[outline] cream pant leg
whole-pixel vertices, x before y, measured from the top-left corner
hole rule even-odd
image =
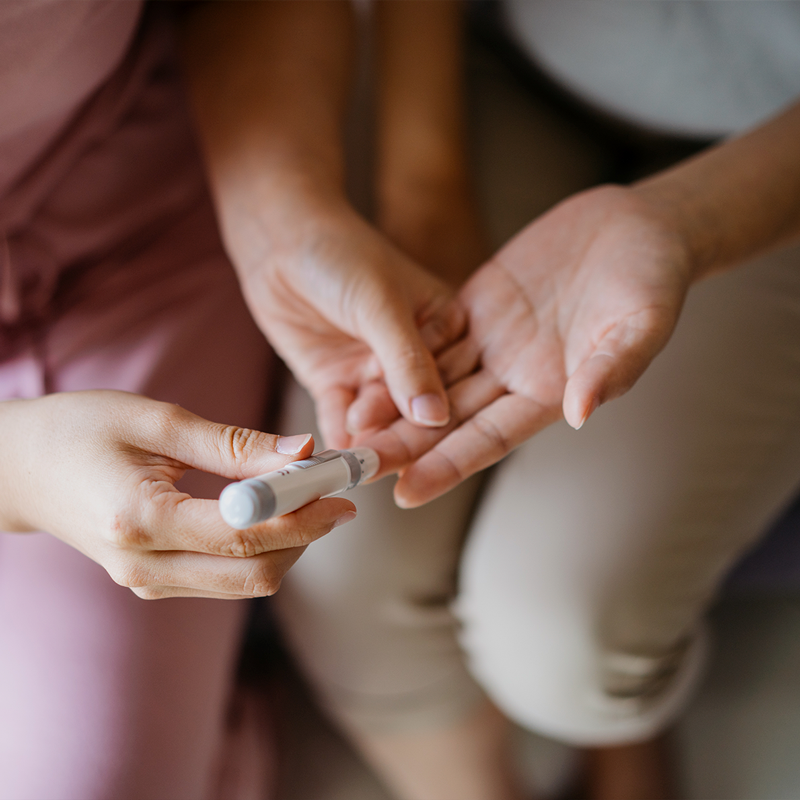
[[[685,702],[700,670],[703,639],[696,634],[702,613],[726,569],[765,528],[800,483],[800,252],[785,251],[693,288],[674,338],[631,394],[601,409],[579,433],[558,424],[530,441],[495,470],[461,556],[465,530],[478,489],[473,483],[422,509],[402,512],[393,506],[388,484],[357,491],[358,519],[308,548],[274,600],[290,643],[328,709],[348,726],[368,731],[394,731],[449,724],[467,713],[485,689],[511,717],[532,729],[577,744],[608,744],[648,737],[670,721]],[[603,158],[583,134],[534,104],[490,64],[478,69],[476,128],[479,181],[490,227],[496,244],[556,200],[602,177]],[[306,431],[311,413],[295,398],[285,432]],[[450,602],[458,582],[457,620]]]
[[[392,501],[392,478],[347,493],[359,509],[357,519],[311,545],[286,577],[272,601],[289,644],[315,688],[323,705],[347,727],[370,732],[390,732],[447,724],[464,713],[483,696],[467,670],[456,636],[456,620],[448,605],[455,591],[458,556],[478,483],[471,480],[443,498],[420,509],[402,511]],[[313,422],[312,402],[296,384],[286,401],[288,411],[280,427],[284,431],[306,431]]]
[[[800,249],[780,253],[699,285],[692,292],[674,338],[630,394],[602,408],[579,433],[560,423],[525,444],[496,470],[471,533],[462,565],[459,611],[473,671],[495,700],[517,721],[540,732],[577,743],[604,744],[646,737],[664,725],[683,703],[697,673],[703,644],[697,635],[699,619],[729,566],[765,529],[800,485]]]

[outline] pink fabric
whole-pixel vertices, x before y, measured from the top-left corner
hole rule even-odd
[[[0,253],[0,399],[93,388],[119,388],[178,403],[209,419],[261,427],[270,355],[243,302],[232,270],[223,253],[172,61],[168,26],[153,22],[140,32],[123,61],[139,10],[138,3],[71,2],[23,5],[33,10],[27,23],[20,3],[0,4],[0,85],[28,51],[5,49],[13,30],[38,31],[56,56],[43,68],[36,50],[29,77],[17,73],[14,92],[28,92],[42,104],[28,103],[25,130],[46,130],[47,136],[32,136],[39,150],[16,162],[26,168],[8,170],[21,140],[2,129],[6,107],[23,108],[22,98],[0,91],[0,228],[6,241]],[[220,796],[220,775],[231,774],[231,764],[221,765],[233,676],[247,603],[200,600],[143,601],[114,583],[100,567],[46,533],[27,535],[0,534],[0,800],[201,800]],[[193,472],[185,479],[187,491],[215,497],[222,483],[215,477]],[[70,96],[50,117],[54,84]]]
[[[58,133],[81,105],[104,81],[123,58],[135,30],[142,6],[142,2],[109,0],[35,0],[4,0],[0,5],[0,106],[3,110],[0,120],[0,196],[39,157],[43,149]]]

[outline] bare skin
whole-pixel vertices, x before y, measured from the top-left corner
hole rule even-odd
[[[800,136],[800,105],[795,105],[763,126],[739,138],[728,141],[632,187],[604,186],[573,196],[530,224],[474,274],[457,298],[468,318],[469,333],[454,344],[427,332],[447,385],[454,418],[447,427],[428,432],[399,421],[369,438],[386,471],[404,470],[394,493],[398,504],[410,508],[435,498],[475,472],[494,463],[543,428],[561,418],[578,429],[600,404],[626,393],[668,341],[692,282],[800,237],[800,157],[794,144]],[[376,418],[386,418],[386,404],[373,394]]]
[[[315,397],[326,437],[340,447],[364,437],[380,452],[385,471],[403,471],[395,496],[404,507],[424,503],[495,461],[547,425],[562,417],[578,429],[600,404],[628,391],[671,336],[690,284],[711,271],[724,268],[797,235],[800,224],[800,163],[794,145],[800,133],[800,113],[795,109],[759,129],[635,187],[605,187],[571,198],[524,230],[469,280],[454,304],[447,304],[448,289],[380,239],[342,201],[342,163],[338,140],[347,70],[348,14],[339,3],[322,4],[299,25],[295,4],[238,4],[227,35],[204,39],[202,23],[189,40],[196,103],[226,240],[256,319]],[[440,237],[414,233],[425,228],[396,209],[425,207],[408,200],[426,180],[393,178],[394,164],[404,163],[387,134],[379,151],[379,221],[394,243],[424,261]],[[442,102],[447,153],[458,152],[457,108]],[[645,757],[646,745],[603,750],[610,773],[628,756]],[[440,175],[458,175],[440,197],[463,197],[460,172],[444,157]],[[408,165],[438,151],[426,138],[403,137],[414,144]],[[365,742],[386,774],[398,773],[399,760],[381,754],[381,746]],[[390,103],[381,108],[386,130],[404,130]],[[421,790],[394,779],[400,796],[418,799]],[[431,355],[448,389],[450,415]],[[646,794],[659,797],[656,771],[644,765],[656,788]],[[259,56],[231,69],[248,51]],[[437,164],[427,165],[422,176],[436,175]],[[437,106],[420,102],[422,117]],[[370,429],[392,423],[385,431],[369,436]],[[256,90],[263,102],[247,103]],[[393,80],[387,55],[387,87]],[[605,796],[626,796],[620,787]]]
[[[664,735],[644,742],[612,747],[591,749],[586,752],[587,782],[592,800],[675,800],[678,796],[667,742]]]
[[[315,399],[319,421],[328,445],[345,446],[350,439],[346,414],[354,399],[377,385],[414,425],[446,423],[448,412],[415,416],[413,397],[445,397],[435,362],[417,328],[432,314],[441,315],[455,285],[476,267],[485,253],[463,155],[458,24],[457,3],[382,3],[378,8],[381,66],[376,192],[377,229],[356,214],[344,198],[340,136],[352,38],[350,11],[346,3],[238,3],[204,10],[187,32],[186,59],[226,243],[256,321]],[[351,736],[399,799],[408,800],[520,800],[504,746],[508,722],[488,703],[467,718],[443,729],[385,736],[351,732]],[[446,323],[454,333],[464,328],[458,307],[451,306],[456,315]],[[414,258],[433,268],[436,276],[417,267]]]
[[[362,385],[382,375],[395,406],[414,424],[439,426],[449,419],[445,392],[433,359],[417,327],[434,312],[442,314],[451,290],[390,243],[352,209],[344,195],[341,133],[350,77],[353,30],[352,10],[347,2],[264,2],[209,5],[193,18],[186,32],[184,48],[186,68],[226,248],[238,272],[245,297],[257,323],[316,401],[319,421],[328,444],[338,446],[345,437],[345,413]]]
[[[132,394],[112,391],[89,391],[48,395],[39,399],[6,401],[0,404],[0,440],[4,444],[0,467],[0,530],[12,531],[46,530],[104,566],[114,580],[144,599],[184,596],[231,599],[270,595],[278,590],[282,578],[310,542],[355,517],[355,505],[341,498],[317,501],[290,515],[237,532],[220,518],[216,501],[196,499],[179,491],[174,484],[192,467],[234,479],[257,476],[310,454],[314,445],[311,436],[283,437],[209,422],[181,408]]]

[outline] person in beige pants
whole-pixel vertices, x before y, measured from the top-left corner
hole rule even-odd
[[[386,482],[354,493],[360,516],[348,529],[315,545],[285,582],[275,602],[291,645],[324,704],[378,764],[402,797],[490,797],[475,772],[503,769],[480,746],[460,748],[459,769],[445,767],[447,732],[489,727],[492,714],[485,692],[504,714],[532,730],[580,746],[606,749],[646,740],[663,730],[682,711],[699,676],[706,646],[701,617],[726,572],[796,492],[800,473],[800,249],[773,245],[787,238],[777,229],[735,253],[722,253],[707,271],[718,272],[691,289],[673,337],[631,392],[597,412],[592,404],[568,417],[573,426],[592,418],[578,434],[561,420],[518,448],[495,468],[482,492],[475,478],[430,504],[408,511],[392,507]],[[496,243],[562,198],[600,181],[606,168],[602,148],[484,63],[477,84],[479,188]],[[456,482],[429,456],[406,473],[395,496],[410,507]],[[435,442],[400,422],[371,441],[399,463],[394,441],[400,435],[418,456]],[[536,223],[502,252],[510,263],[525,250],[529,259],[542,258]],[[461,297],[477,316],[479,289],[487,287],[486,267]],[[601,401],[625,391],[645,367],[632,369]],[[403,769],[403,746],[422,766],[416,779]],[[444,438],[437,455],[452,456],[458,446]],[[512,430],[500,446],[512,447],[525,437]],[[566,220],[575,202],[544,218]],[[560,394],[557,414],[543,414],[536,430],[560,416]],[[716,164],[708,161],[702,176],[712,182]],[[746,264],[723,274],[719,268],[744,259]],[[746,184],[732,182],[727,191],[744,192]],[[464,455],[462,475],[477,461]],[[770,254],[746,258],[771,246]],[[294,416],[291,429],[304,427]]]

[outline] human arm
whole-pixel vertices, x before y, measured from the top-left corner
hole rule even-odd
[[[352,10],[347,2],[298,2],[217,3],[201,8],[189,19],[184,39],[184,60],[222,233],[251,311],[265,335],[316,400],[319,422],[328,444],[339,447],[350,443],[344,424],[346,410],[362,385],[383,376],[398,410],[418,423],[438,426],[449,418],[445,394],[435,364],[418,331],[418,324],[445,304],[450,292],[389,243],[351,208],[344,195],[341,133],[349,87],[353,41]]]
[[[463,26],[463,3],[458,0],[441,0],[425,3],[410,3],[405,0],[383,0],[375,5],[377,39],[378,84],[376,126],[376,220],[379,227],[404,251],[454,286],[460,286],[488,254],[471,179],[467,139]]]
[[[398,248],[453,287],[460,287],[489,253],[472,182],[467,143],[463,3],[458,0],[438,0],[434,2],[408,2],[404,0],[382,0],[372,6],[375,27],[376,95],[375,223]],[[348,411],[347,427],[353,433],[387,424],[399,415],[381,379],[364,386]]]
[[[282,438],[251,430],[208,422],[181,408],[123,392],[93,391],[54,394],[30,400],[0,402],[0,530],[24,532],[45,529],[102,565],[114,580],[146,599],[179,596],[234,598],[274,594],[283,576],[309,543],[354,516],[354,504],[341,498],[322,499],[286,516],[238,532],[223,522],[216,501],[192,498],[174,486],[187,470],[193,468],[235,479],[257,476],[310,454],[314,444],[310,436]]]
[[[438,359],[449,389],[454,418],[448,427],[434,434],[412,431],[399,420],[369,441],[381,454],[384,469],[405,469],[395,491],[399,503],[414,506],[434,498],[476,471],[494,463],[526,439],[563,416],[574,427],[580,427],[599,405],[628,391],[667,342],[678,319],[685,295],[694,281],[800,237],[800,105],[796,105],[760,127],[630,187],[605,186],[569,198],[523,230],[476,273],[458,297],[469,318],[469,335]]]

